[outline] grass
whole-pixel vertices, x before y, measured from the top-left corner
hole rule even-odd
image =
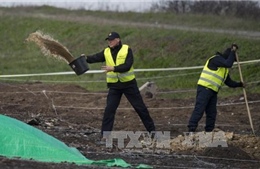
[[[38,7],[0,8],[0,17],[1,21],[0,28],[0,56],[1,60],[0,65],[0,74],[4,75],[15,74],[26,74],[56,72],[72,71],[70,67],[64,61],[51,57],[43,56],[38,47],[31,43],[25,43],[24,41],[30,33],[40,30],[51,35],[69,49],[72,54],[76,57],[83,53],[87,55],[101,51],[107,45],[104,39],[110,30],[115,30],[120,32],[123,42],[129,44],[134,52],[135,62],[134,66],[136,69],[145,68],[170,68],[196,66],[201,66],[205,64],[206,59],[212,55],[217,51],[222,51],[234,41],[240,46],[239,55],[241,61],[260,59],[260,40],[255,38],[251,39],[236,35],[204,32],[194,32],[190,31],[141,26],[126,24],[119,24],[109,21],[148,23],[159,23],[173,25],[179,25],[212,29],[222,29],[246,31],[260,31],[260,23],[242,19],[225,17],[192,15],[176,15],[164,13],[150,13],[138,14],[130,12],[126,13],[111,12],[73,11],[48,7]],[[199,77],[200,69],[195,70],[144,72],[137,72],[137,78],[140,85],[148,81],[154,81],[160,90],[171,90],[196,89],[196,83]],[[78,84],[89,90],[106,90],[105,78],[104,74],[86,74],[81,76],[71,75],[49,76],[19,77],[15,78],[0,78],[1,81],[16,82],[30,82],[37,81],[53,83],[67,83]],[[259,63],[248,64],[242,65],[244,80],[249,84],[249,92],[255,93],[260,91],[259,84],[260,70]],[[241,93],[241,91],[231,89],[221,91],[220,96],[226,96]],[[233,80],[239,81],[239,74],[236,66],[231,71]],[[103,63],[89,65],[92,70],[99,70]],[[43,16],[54,16],[54,18],[42,17],[37,17],[38,15]],[[180,95],[173,94],[171,97],[180,97]],[[87,17],[97,18],[93,20],[88,20]],[[80,18],[73,20],[66,18]],[[190,97],[195,97],[192,93]]]

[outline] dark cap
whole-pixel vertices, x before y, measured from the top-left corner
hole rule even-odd
[[[120,38],[120,35],[116,32],[111,32],[107,35],[109,36],[104,40],[114,40],[116,38]]]

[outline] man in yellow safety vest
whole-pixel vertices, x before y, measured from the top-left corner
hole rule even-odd
[[[106,76],[107,86],[109,89],[107,97],[107,104],[104,113],[101,130],[102,138],[105,131],[112,131],[116,111],[119,105],[122,95],[124,94],[135,110],[139,116],[148,132],[155,131],[155,127],[154,123],[144,102],[140,93],[135,77],[133,65],[134,61],[132,50],[129,46],[121,43],[120,35],[116,32],[112,32],[108,34],[106,39],[108,43],[108,47],[98,53],[91,55],[87,56],[86,63],[91,63],[104,62],[107,64],[100,69],[105,70]],[[133,124],[134,126],[134,119]]]
[[[238,87],[242,87],[245,85],[241,82],[236,82],[231,79],[229,75],[229,70],[233,65],[234,61],[236,61],[236,51],[238,50],[238,46],[236,44],[232,44],[231,47],[226,49],[223,54],[218,52],[213,56],[208,59],[201,73],[200,77],[198,81],[196,100],[195,106],[188,123],[188,132],[195,132],[198,126],[198,123],[201,119],[205,111],[206,116],[206,120],[205,131],[210,133],[215,127],[215,123],[217,114],[217,110],[216,106],[217,102],[217,95],[222,85],[225,84],[230,87],[234,88]]]

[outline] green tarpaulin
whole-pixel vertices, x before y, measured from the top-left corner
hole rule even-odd
[[[69,147],[64,143],[38,129],[24,123],[8,116],[0,115],[0,155],[10,158],[14,158],[18,157],[24,159],[30,159],[43,162],[51,162],[60,163],[62,162],[75,163],[79,165],[100,165],[112,167],[114,166],[119,167],[133,167],[127,163],[123,160],[118,158],[106,160],[100,160],[96,161],[88,159],[84,156],[75,148]],[[150,168],[152,167],[145,165],[141,164],[135,168]]]

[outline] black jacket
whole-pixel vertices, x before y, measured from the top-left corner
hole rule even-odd
[[[210,59],[208,64],[208,68],[212,70],[217,70],[219,66],[220,67],[230,68],[232,67],[235,60],[235,52],[233,51],[231,51],[228,57],[223,56],[221,53],[217,52],[215,56],[216,57],[214,57]],[[236,82],[231,79],[229,74],[228,74],[226,79],[224,83],[228,86],[233,88],[237,87],[241,87],[244,85],[240,82]]]
[[[134,59],[132,50],[129,46],[128,51],[128,53],[124,64],[119,65],[114,67],[114,72],[118,72],[121,73],[129,71],[134,62]],[[91,55],[87,56],[87,63],[90,63],[105,62],[105,58],[104,51],[103,49],[101,52]],[[122,82],[118,81],[117,83],[107,83],[108,88],[111,88],[122,89],[129,86],[129,85],[136,84],[136,79],[131,80],[133,81],[126,82]],[[113,47],[115,48],[109,48],[111,49],[111,53],[114,60],[115,62],[118,53],[122,46],[121,40],[119,44],[120,45]]]

